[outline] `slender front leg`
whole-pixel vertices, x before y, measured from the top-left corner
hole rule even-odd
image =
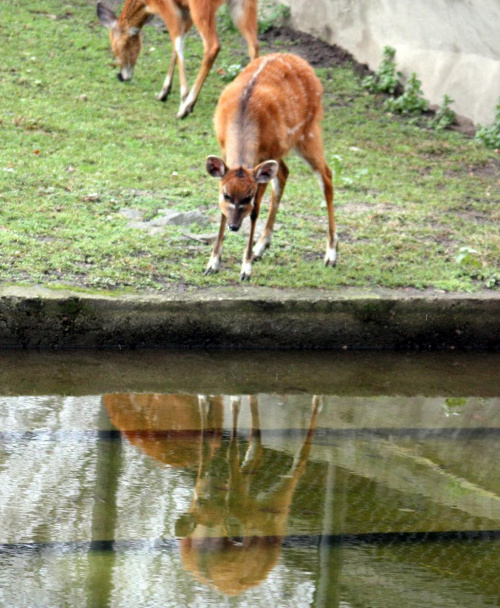
[[[265,250],[270,246],[272,238],[274,225],[279,206],[289,172],[289,171],[285,163],[281,160],[279,163],[279,170],[277,175],[272,181],[272,194],[268,217],[265,227],[260,237],[253,250],[254,260],[257,260],[261,258]]]
[[[182,35],[175,39],[175,46],[177,57],[177,63],[179,72],[180,88],[180,93],[181,103],[185,100],[188,95],[189,91],[189,87],[188,87],[185,69],[184,48],[184,38],[185,36],[184,33]]]
[[[249,237],[245,251],[240,276],[240,280],[249,280],[252,271],[253,251],[253,247],[256,223],[259,215],[261,201],[267,186],[267,183],[260,183],[255,196],[254,207],[250,217],[251,221]]]
[[[252,268],[253,250],[253,246],[255,230],[256,223],[258,215],[256,214],[254,209],[251,215],[251,220],[249,237],[246,248],[244,253],[240,276],[240,280],[249,280],[251,275]]]
[[[188,93],[188,88],[184,64],[184,39],[186,34],[190,29],[192,24],[192,20],[188,11],[178,11],[173,2],[162,2],[159,11],[160,15],[165,23],[169,33],[172,44],[172,55],[163,88],[156,98],[164,102],[167,98],[171,88],[176,62],[178,67],[180,83],[181,100],[184,100]]]
[[[204,274],[207,275],[218,272],[220,265],[226,222],[227,221],[225,215],[221,214],[221,221],[217,240],[215,244],[208,264]]]
[[[170,92],[173,80],[174,71],[177,57],[177,53],[173,49],[167,74],[161,91],[156,97],[157,100],[162,101],[166,101]]]

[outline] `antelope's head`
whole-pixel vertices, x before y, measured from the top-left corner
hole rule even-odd
[[[99,1],[97,4],[97,14],[102,24],[109,29],[112,50],[121,68],[116,77],[122,82],[131,80],[133,76],[134,68],[142,47],[141,34],[140,35],[141,28],[130,26],[125,23],[120,23],[120,20],[111,9]]]
[[[245,217],[251,214],[255,205],[255,198],[259,184],[267,183],[277,176],[279,164],[273,160],[265,161],[252,169],[248,169],[242,166],[232,169],[228,168],[223,159],[215,156],[208,156],[206,163],[206,169],[210,176],[220,179],[219,205],[223,214],[228,220],[229,230],[238,231]]]

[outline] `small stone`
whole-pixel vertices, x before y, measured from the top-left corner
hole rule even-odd
[[[196,224],[202,226],[210,225],[210,219],[199,211],[180,212],[173,210],[160,210],[159,213],[167,213],[162,217],[157,217],[150,221],[150,225],[161,226],[171,225],[180,226],[188,226],[192,224]]]
[[[149,222],[137,221],[129,221],[127,225],[129,228],[143,230],[148,230],[150,227]]]
[[[123,217],[124,217],[131,220],[141,220],[143,216],[142,212],[139,209],[135,208],[121,208],[118,213]]]

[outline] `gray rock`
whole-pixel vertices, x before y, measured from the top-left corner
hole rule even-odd
[[[152,226],[150,222],[136,221],[130,221],[127,225],[129,228],[141,230],[147,232],[151,235],[159,234],[165,231],[164,227]]]
[[[131,220],[141,220],[143,216],[142,212],[138,209],[136,208],[123,208],[118,211],[121,216]]]
[[[165,226],[169,225],[184,226],[188,226],[192,224],[196,224],[202,226],[206,226],[210,224],[210,219],[199,210],[185,212],[181,212],[176,210],[163,210],[159,210],[159,212],[165,215],[155,217],[149,223],[154,226]]]

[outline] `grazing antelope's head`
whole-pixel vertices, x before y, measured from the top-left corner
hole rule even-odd
[[[206,163],[207,172],[213,177],[221,179],[219,198],[219,205],[223,214],[228,220],[229,230],[238,231],[244,218],[251,214],[254,209],[254,202],[259,184],[267,183],[277,176],[279,164],[273,160],[264,161],[253,169],[248,169],[242,166],[235,169],[228,168],[223,159],[215,156],[208,156]]]
[[[120,81],[130,81],[133,76],[134,68],[142,47],[141,34],[140,35],[141,27],[131,26],[126,23],[121,24],[119,19],[112,10],[102,3],[98,1],[97,6],[97,14],[102,24],[109,29],[112,49],[120,67],[117,77]]]

